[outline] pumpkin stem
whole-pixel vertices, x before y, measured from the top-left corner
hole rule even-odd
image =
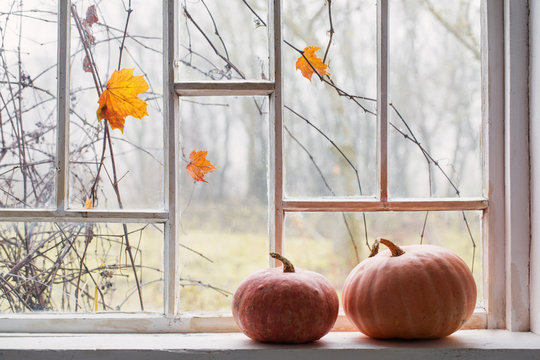
[[[278,253],[273,252],[269,254],[271,257],[280,261],[283,263],[283,272],[295,272],[295,269],[292,263],[287,259]]]
[[[380,245],[379,239],[376,239],[373,244],[371,248],[371,253],[370,251],[369,257],[372,257],[378,254],[379,248],[379,243]]]
[[[400,247],[396,245],[392,242],[388,240],[383,238],[379,238],[378,241],[388,247],[392,254],[392,257],[396,257],[404,254],[405,252]]]

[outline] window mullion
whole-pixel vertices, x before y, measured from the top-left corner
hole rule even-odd
[[[175,90],[177,95],[182,96],[266,96],[270,94],[274,91],[274,83],[270,81],[230,81],[218,82],[200,81],[198,82],[181,82],[175,83]]]
[[[295,212],[373,212],[396,211],[464,211],[483,210],[488,207],[488,201],[484,199],[418,199],[396,200],[382,202],[376,199],[358,200],[325,199],[313,200],[287,200],[283,202],[284,211]]]
[[[56,210],[48,209],[0,209],[0,222],[12,222],[16,221],[27,222],[32,221],[37,222],[41,221],[48,222],[66,222],[89,223],[95,222],[122,223],[128,223],[132,222],[137,223],[162,223],[168,220],[168,212],[164,211],[126,210],[94,210],[88,211],[83,209],[67,210],[60,213]]]
[[[56,213],[63,214],[67,207],[68,181],[67,177],[69,162],[69,77],[70,55],[70,0],[59,0],[58,5],[58,21],[57,76],[57,123],[56,156]]]
[[[377,142],[378,146],[377,151],[377,155],[379,183],[379,196],[381,201],[386,201],[388,197],[387,184],[387,137],[388,115],[388,31],[389,27],[388,14],[388,0],[378,0],[377,5],[377,125]]]
[[[179,199],[179,182],[178,178],[179,168],[179,136],[178,108],[178,98],[175,93],[174,84],[174,64],[177,57],[178,28],[176,20],[178,19],[177,12],[177,0],[163,0],[163,47],[164,51],[163,62],[164,96],[164,140],[165,172],[164,176],[165,182],[164,186],[166,190],[165,207],[168,212],[168,219],[165,225],[164,244],[164,312],[167,317],[171,317],[178,313],[180,292],[179,280],[180,276],[179,271],[179,251],[180,235],[179,226],[180,222]]]
[[[530,253],[530,237],[529,202],[530,198],[529,185],[529,154],[528,131],[529,122],[528,83],[528,28],[527,24],[528,16],[528,2],[524,0],[520,1],[514,1],[504,0],[505,76],[505,123],[504,127],[505,155],[505,225],[506,251],[505,255],[506,263],[506,328],[512,331],[528,331],[530,327],[529,263]]]
[[[269,229],[270,251],[283,252],[283,220],[284,216],[282,202],[283,204],[283,192],[282,123],[282,81],[281,58],[282,43],[281,20],[281,0],[269,0],[269,27],[268,31],[269,37],[270,74],[274,81],[274,90],[270,95],[269,138],[269,171],[268,175]],[[270,264],[275,265],[274,260],[272,259]]]
[[[491,1],[483,0],[482,5],[482,75],[483,137],[483,149],[484,195],[488,198],[489,208],[485,210],[482,221],[483,242],[483,261],[484,297],[487,302],[488,316],[487,323],[488,328],[505,328],[505,262],[504,235],[505,229],[504,220],[504,27],[503,23],[504,9],[502,0]]]

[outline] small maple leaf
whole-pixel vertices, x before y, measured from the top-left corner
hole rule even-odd
[[[87,199],[85,202],[85,209],[91,209],[93,208],[93,204],[92,199]]]
[[[199,151],[193,150],[190,155],[190,161],[186,167],[189,175],[196,181],[202,181],[207,183],[204,177],[206,173],[212,172],[218,168],[210,163],[206,158],[208,151]]]
[[[326,70],[328,66],[319,58],[314,54],[321,47],[311,46],[305,48],[303,52],[303,56],[299,57],[296,62],[296,69],[299,69],[304,77],[311,81],[311,79],[315,69],[320,76],[329,75],[331,74]]]
[[[149,87],[143,76],[133,76],[134,69],[123,69],[114,72],[107,83],[107,87],[101,95],[98,102],[99,106],[97,113],[98,120],[107,119],[112,129],[119,129],[123,132],[126,117],[131,116],[141,119],[147,114],[147,103],[138,97],[139,94],[148,91]]]

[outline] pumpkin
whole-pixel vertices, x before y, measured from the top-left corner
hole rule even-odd
[[[400,247],[385,239],[379,239],[380,243],[385,245],[390,249],[369,257],[356,266],[345,280],[342,296],[344,311],[348,319],[363,333],[374,338],[393,338],[416,339],[438,338],[446,336],[459,329],[472,315],[476,302],[476,286],[471,272],[463,260],[449,250],[433,245],[413,245]]]
[[[283,263],[283,267],[258,270],[250,275],[241,282],[234,295],[232,309],[234,319],[240,328],[249,337],[260,342],[287,343],[302,343],[311,342],[319,339],[330,331],[338,317],[339,301],[336,291],[327,279],[319,273],[294,267],[292,263],[277,253],[269,254]]]

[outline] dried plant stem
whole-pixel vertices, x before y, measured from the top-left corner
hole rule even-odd
[[[113,149],[110,133],[108,121],[104,118],[104,132],[102,154],[97,173],[92,186],[90,195],[94,204],[96,196],[97,185],[99,181],[99,171],[104,167],[105,153],[108,144],[108,146],[113,174],[112,184],[117,200],[119,208],[123,210],[123,204],[120,193]],[[90,60],[91,70],[99,97],[103,91],[102,87],[100,83],[97,69],[89,47],[89,43],[82,26],[81,22],[73,5],[72,6],[72,13],[74,17],[81,40],[85,49],[86,54]],[[129,236],[126,224],[122,224],[126,246],[126,250],[128,254],[138,293],[141,310],[145,310],[142,296],[142,292],[135,265],[135,261],[129,239]],[[132,10],[130,2],[127,12],[127,17],[122,44],[120,48],[119,63],[119,68],[121,64],[121,58],[124,47],[125,38],[127,35],[127,29]]]
[[[207,42],[211,47],[217,56],[220,58],[237,73],[240,77],[244,79],[246,78],[244,74],[225,56],[219,51],[206,34],[198,24],[192,17],[188,11],[184,6],[183,11],[184,9],[184,14],[197,29],[205,39]]]
[[[331,187],[328,182],[322,171],[311,153],[291,132],[285,124],[284,129],[292,140],[305,152],[314,166],[316,170],[323,182],[325,186],[332,196],[336,195]],[[358,264],[360,261],[360,259],[357,245],[352,232],[351,227],[345,213],[342,212],[341,214],[352,246],[354,250],[355,258]]]
[[[330,47],[332,43],[334,32],[332,16],[332,0],[327,0],[328,10],[329,26],[330,28],[328,32],[329,34],[329,38],[324,55],[322,62],[325,63],[329,52]]]
[[[123,33],[122,40],[119,51],[118,70],[120,70],[121,69],[122,57],[124,49],[125,42],[127,35],[127,31],[131,15],[133,11],[133,10],[131,6],[131,0],[129,0],[128,7],[126,10],[127,13],[125,25]]]

